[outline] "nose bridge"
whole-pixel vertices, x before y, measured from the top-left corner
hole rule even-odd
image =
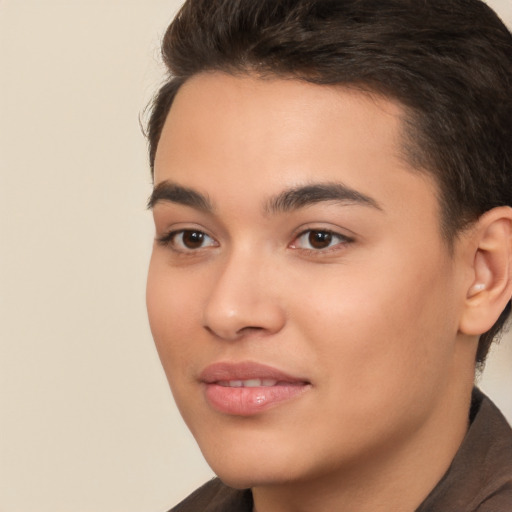
[[[284,312],[278,298],[273,277],[274,269],[268,260],[260,251],[255,252],[246,247],[237,249],[230,252],[223,262],[204,309],[204,326],[219,337],[226,339],[237,339],[245,332],[257,330],[267,333],[277,332],[282,328],[285,318]]]

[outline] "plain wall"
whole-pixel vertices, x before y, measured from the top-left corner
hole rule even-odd
[[[145,145],[137,120],[162,77],[158,47],[160,37],[180,2],[169,0],[0,0],[0,512],[152,512],[163,512],[211,475],[175,408],[152,342],[145,313],[145,276],[152,240],[152,223],[144,207],[151,188]],[[512,340],[509,336],[490,359],[482,384],[512,421]],[[511,0],[490,1],[512,26]]]

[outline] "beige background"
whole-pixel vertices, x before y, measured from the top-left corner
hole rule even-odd
[[[163,512],[211,474],[176,412],[149,335],[144,302],[145,275],[152,237],[151,219],[144,206],[151,187],[144,142],[137,119],[159,81],[158,40],[180,2],[169,0],[0,0],[0,512],[153,512]],[[491,358],[482,385],[512,418],[512,341],[509,336]],[[512,26],[512,0],[493,0],[493,4]]]

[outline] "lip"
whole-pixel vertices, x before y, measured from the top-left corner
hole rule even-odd
[[[297,397],[311,387],[310,382],[306,379],[288,374],[276,368],[263,364],[252,362],[233,363],[227,362],[219,362],[208,366],[201,372],[199,379],[204,385],[205,398],[211,407],[218,411],[229,415],[242,416],[253,416]],[[243,381],[253,381],[250,387],[244,387]],[[255,380],[265,381],[265,385],[254,385]],[[238,382],[235,387],[230,386],[234,381]]]

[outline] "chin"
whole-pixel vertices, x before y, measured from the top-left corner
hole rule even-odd
[[[262,471],[260,468],[245,467],[243,470],[235,471],[223,468],[218,469],[212,468],[220,480],[228,486],[237,489],[244,489],[262,486],[269,486],[283,484],[291,481],[290,475],[284,470],[276,472],[268,471],[267,469]],[[240,465],[244,465],[242,460]]]
[[[269,486],[287,484],[298,481],[306,480],[319,470],[315,461],[307,460],[295,446],[287,446],[283,443],[272,443],[270,439],[255,441],[244,446],[234,444],[233,448],[214,452],[203,449],[203,454],[213,471],[226,485],[238,489],[243,489],[261,486]],[[248,448],[252,444],[252,450]]]
[[[269,460],[268,455],[263,453],[259,456],[253,457],[248,457],[243,453],[230,454],[226,453],[219,457],[212,457],[206,456],[206,460],[216,475],[228,486],[238,489],[245,489],[260,485],[269,485],[281,483],[289,479],[290,475],[287,469],[287,464],[276,460]]]

